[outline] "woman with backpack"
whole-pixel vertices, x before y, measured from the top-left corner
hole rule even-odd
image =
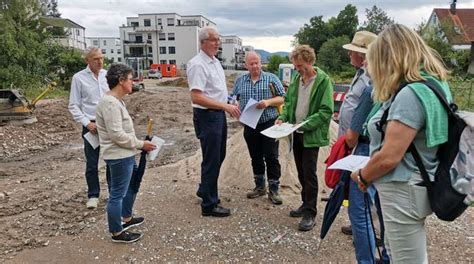
[[[382,31],[371,45],[367,53],[368,71],[373,81],[375,101],[382,102],[382,108],[369,120],[368,127],[370,138],[370,161],[365,167],[351,174],[352,179],[357,182],[361,190],[365,191],[370,184],[374,184],[379,192],[385,227],[385,244],[392,263],[428,263],[425,224],[426,217],[432,213],[426,188],[417,184],[424,182],[411,153],[407,151],[412,143],[418,151],[430,178],[434,176],[438,163],[437,152],[438,146],[447,140],[447,112],[432,91],[423,83],[412,83],[419,81],[427,81],[441,88],[450,101],[451,95],[446,81],[448,73],[438,53],[430,48],[416,32],[401,24],[394,24]]]

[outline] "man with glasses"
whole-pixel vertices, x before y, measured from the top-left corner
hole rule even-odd
[[[239,108],[235,105],[227,103],[228,94],[224,71],[218,59],[215,57],[218,52],[220,39],[217,30],[212,27],[204,27],[199,32],[198,36],[200,44],[200,52],[190,60],[187,65],[187,76],[191,97],[193,109],[193,121],[197,138],[200,140],[202,153],[201,174],[201,182],[198,189],[197,194],[202,200],[201,207],[203,216],[225,217],[230,215],[230,210],[219,205],[220,201],[218,194],[218,180],[220,168],[225,158],[226,152],[227,128],[225,112],[229,113],[232,117],[239,118],[240,114]]]
[[[88,209],[92,209],[97,208],[99,200],[100,188],[98,172],[98,167],[100,147],[94,148],[83,136],[89,132],[94,135],[97,135],[97,128],[95,123],[96,113],[96,108],[99,101],[109,89],[106,78],[106,70],[103,69],[103,55],[100,49],[93,47],[86,50],[85,57],[87,67],[74,75],[72,80],[69,103],[69,109],[75,121],[82,124],[82,134],[84,142],[84,150],[86,161],[86,168],[85,175],[88,188],[88,200],[86,205]],[[107,182],[109,178],[109,172],[107,168],[106,172]]]

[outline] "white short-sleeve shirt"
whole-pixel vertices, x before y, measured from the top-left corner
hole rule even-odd
[[[203,95],[209,98],[222,103],[226,103],[228,95],[224,71],[219,61],[214,57],[210,57],[200,49],[198,54],[191,59],[187,64],[187,77],[190,91],[195,89],[202,91]],[[206,109],[206,107],[193,103],[192,106],[198,108]]]

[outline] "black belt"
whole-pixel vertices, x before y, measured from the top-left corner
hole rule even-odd
[[[202,112],[223,112],[223,110],[217,109],[205,109],[194,107],[195,110]]]
[[[369,144],[370,142],[370,140],[368,136],[359,136],[358,139],[358,143],[360,143]]]

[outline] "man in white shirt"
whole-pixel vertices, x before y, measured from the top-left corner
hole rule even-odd
[[[216,57],[219,47],[220,38],[216,29],[212,27],[205,27],[200,30],[198,35],[201,47],[199,53],[188,62],[187,67],[187,76],[190,90],[193,109],[193,119],[196,136],[200,140],[202,152],[203,160],[201,164],[201,181],[197,194],[202,200],[201,207],[203,216],[225,217],[230,215],[230,210],[219,205],[220,200],[218,196],[218,180],[220,168],[225,157],[226,151],[227,129],[225,111],[237,119],[240,115],[240,110],[236,105],[228,104],[227,101],[228,94],[224,71],[219,61]]]
[[[86,205],[88,209],[93,209],[98,206],[100,187],[98,173],[98,167],[100,147],[94,149],[88,141],[83,136],[89,132],[94,135],[97,135],[97,128],[95,123],[96,113],[96,108],[99,101],[102,97],[109,89],[106,78],[106,70],[103,69],[103,55],[100,49],[92,47],[86,51],[85,56],[87,67],[73,76],[71,87],[69,105],[69,109],[75,121],[81,123],[83,127],[82,132],[84,143],[84,150],[86,161],[86,168],[85,175],[88,188],[88,200]],[[106,173],[108,182],[109,176],[109,172],[107,167]]]

